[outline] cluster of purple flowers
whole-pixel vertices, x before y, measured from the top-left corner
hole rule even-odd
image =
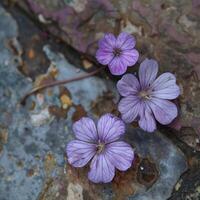
[[[148,132],[153,132],[156,128],[156,120],[161,124],[166,125],[172,122],[176,117],[178,112],[175,104],[169,101],[178,97],[180,93],[180,89],[176,82],[176,78],[172,73],[166,72],[157,77],[158,69],[158,62],[152,59],[146,59],[140,64],[138,78],[134,75],[129,73],[122,76],[121,80],[118,81],[117,86],[118,92],[122,97],[118,105],[118,109],[121,114],[121,119],[111,114],[104,114],[99,120],[96,126],[92,119],[85,117],[74,123],[73,127],[73,131],[75,134],[76,140],[71,141],[67,146],[66,150],[68,158],[68,162],[75,167],[84,167],[91,159],[90,169],[88,176],[89,180],[96,183],[106,183],[112,181],[115,173],[115,168],[119,170],[124,171],[131,167],[134,157],[134,152],[131,146],[120,139],[125,134],[125,123],[130,123],[134,121],[138,121],[139,127]],[[99,49],[97,50],[96,57],[100,64],[107,65],[110,71],[113,75],[121,75],[125,73],[128,67],[132,66],[138,61],[139,55],[138,51],[134,48],[136,43],[135,38],[129,34],[122,32],[117,38],[112,34],[105,34],[103,38],[99,41]]]

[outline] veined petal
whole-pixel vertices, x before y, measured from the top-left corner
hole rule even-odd
[[[97,127],[99,138],[102,142],[109,143],[115,141],[121,137],[125,132],[125,125],[123,121],[117,117],[111,114],[105,114],[100,118],[98,122]]]
[[[140,85],[138,80],[134,75],[130,74],[125,74],[117,83],[117,87],[118,91],[122,96],[126,96],[131,95],[138,93],[138,92],[140,89]]]
[[[123,61],[127,66],[131,66],[135,65],[135,64],[137,61],[139,57],[139,53],[136,49],[133,49],[129,50],[124,50],[122,53],[121,57],[123,60]]]
[[[111,62],[110,62],[108,66],[110,71],[113,75],[121,75],[125,73],[127,69],[127,65],[123,62],[123,60],[120,56],[118,57],[114,57]]]
[[[140,64],[139,73],[139,77],[140,83],[143,89],[145,89],[149,87],[152,82],[153,84],[153,82],[156,78],[158,70],[158,65],[157,61],[156,61],[152,59],[146,59]]]
[[[118,105],[118,110],[120,111],[122,119],[124,122],[129,123],[133,122],[135,120],[139,113],[141,108],[141,105],[139,100],[137,96],[131,95],[126,97],[125,97],[121,99]]]
[[[152,91],[151,95],[158,98],[167,99],[174,99],[180,95],[180,89],[178,85],[176,83],[176,77],[171,73],[164,73],[158,77],[151,85]]]
[[[80,120],[76,121],[73,125],[73,131],[77,139],[88,142],[93,142],[98,141],[98,137],[96,128],[95,124],[93,120],[87,117],[82,117]]]
[[[149,132],[154,132],[152,131],[156,130],[156,122],[155,120],[152,112],[148,105],[144,103],[142,107],[141,107],[142,109],[140,111],[140,117],[139,124],[140,128],[141,128],[146,131]]]
[[[134,153],[132,147],[128,144],[122,141],[118,141],[120,142],[115,142],[111,143],[106,146],[106,150],[105,155],[110,161],[118,170],[125,171],[129,168],[131,167],[133,159],[134,159]]]
[[[96,58],[98,61],[100,63],[104,65],[105,65],[109,64],[111,60],[112,60],[114,56],[112,52],[108,52],[102,49],[98,49],[96,54]]]
[[[132,35],[125,32],[122,32],[122,34],[121,32],[117,38],[116,43],[116,47],[121,49],[124,50],[129,50],[134,48],[136,43],[136,41],[134,37]]]
[[[69,142],[66,148],[67,158],[68,156],[68,162],[75,167],[82,167],[86,165],[91,159],[95,154],[96,152],[96,146],[95,144],[87,143],[82,141],[76,140],[72,140],[74,141]]]
[[[177,108],[175,104],[167,100],[156,98],[152,98],[151,102],[149,104],[157,121],[164,125],[168,124],[172,122],[172,120],[176,118],[177,114],[178,113]]]
[[[99,43],[98,44],[100,49],[101,49],[108,52],[112,52],[114,47],[116,46],[116,39],[114,35],[110,33],[106,33],[108,34],[105,34],[103,38],[99,40]]]
[[[88,174],[88,179],[95,183],[106,183],[111,182],[115,174],[115,170],[113,164],[108,160],[104,154],[97,154],[93,159],[90,165],[90,170]]]

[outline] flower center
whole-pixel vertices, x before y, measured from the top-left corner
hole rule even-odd
[[[113,52],[114,56],[120,56],[122,51],[121,50],[120,48],[114,48]]]
[[[141,97],[143,99],[150,99],[150,97],[148,91],[143,90],[139,92],[139,97]]]
[[[97,152],[98,154],[102,153],[102,152],[105,148],[105,144],[100,142],[97,144]]]

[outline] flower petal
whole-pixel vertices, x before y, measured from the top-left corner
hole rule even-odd
[[[161,75],[153,82],[151,87],[153,91],[152,94],[152,96],[164,99],[174,99],[180,95],[180,89],[178,85],[176,83],[176,77],[171,73],[164,73]]]
[[[108,66],[110,71],[113,75],[121,75],[125,73],[127,69],[127,65],[123,62],[123,60],[120,56],[118,57],[114,57],[111,62],[110,62]]]
[[[141,108],[141,105],[137,96],[130,95],[130,96],[125,97],[121,99],[118,105],[118,110],[120,111],[121,115],[123,121],[127,123],[130,123],[134,121],[138,115]]]
[[[103,38],[99,40],[99,43],[98,44],[100,49],[101,49],[108,52],[113,52],[113,49],[116,45],[116,39],[114,35],[110,33],[106,33],[108,34],[105,34]]]
[[[123,121],[117,117],[111,114],[105,114],[100,118],[98,122],[97,127],[99,138],[101,141],[107,143],[115,141],[121,137],[125,132],[125,125]]]
[[[119,93],[123,96],[127,96],[129,95],[138,93],[138,92],[140,89],[140,85],[138,80],[134,75],[130,74],[125,74],[117,83],[117,88]]]
[[[82,117],[80,120],[76,121],[73,125],[73,132],[74,132],[77,139],[88,142],[94,142],[98,140],[98,137],[96,128],[95,124],[93,120],[87,117]]]
[[[111,182],[115,174],[115,170],[114,167],[110,161],[108,160],[104,154],[99,154],[94,157],[90,165],[90,172],[89,170],[88,176],[89,180],[90,180],[95,183],[106,183]]]
[[[105,65],[109,64],[111,60],[112,60],[114,56],[112,52],[109,52],[102,49],[98,49],[96,54],[96,58],[98,61],[100,63],[104,65]]]
[[[74,141],[69,142],[67,146],[66,151],[68,158],[68,162],[75,167],[82,167],[86,165],[95,154],[96,152],[96,146],[95,144],[87,143],[82,141],[76,140],[72,140]]]
[[[140,64],[139,73],[139,77],[140,83],[143,89],[145,89],[149,87],[150,85],[155,79],[157,75],[158,69],[158,65],[157,61],[156,61],[152,59],[146,59]]]
[[[117,38],[116,42],[116,46],[117,48],[121,48],[123,50],[129,50],[134,48],[136,43],[136,41],[134,37],[132,35],[125,32],[122,32],[122,34],[121,32]]]
[[[133,159],[134,159],[134,153],[132,147],[128,144],[122,141],[118,141],[120,142],[115,142],[111,143],[106,146],[106,156],[111,162],[118,170],[125,171],[129,168],[131,167]]]
[[[140,128],[141,128],[146,131],[149,132],[153,132],[156,128],[156,122],[154,118],[153,114],[149,107],[149,106],[144,103],[142,107],[141,105],[141,108],[144,108],[140,110],[140,117],[139,124]]]
[[[177,108],[175,104],[167,100],[156,98],[152,98],[152,99],[149,105],[151,105],[150,106],[157,121],[164,125],[171,123],[173,119],[175,119],[177,115]]]
[[[128,66],[132,66],[135,65],[135,64],[137,61],[139,57],[139,53],[136,49],[132,49],[130,50],[126,50],[122,52],[121,58],[122,58],[124,63]]]

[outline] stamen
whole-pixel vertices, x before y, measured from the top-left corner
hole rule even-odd
[[[120,50],[122,49],[117,48],[116,47],[113,51],[114,56],[120,56],[122,51]]]
[[[105,144],[103,143],[99,143],[97,146],[97,153],[100,154],[105,148]]]
[[[144,99],[150,99],[150,97],[148,91],[142,90],[144,91],[140,91],[139,93],[139,96]]]

